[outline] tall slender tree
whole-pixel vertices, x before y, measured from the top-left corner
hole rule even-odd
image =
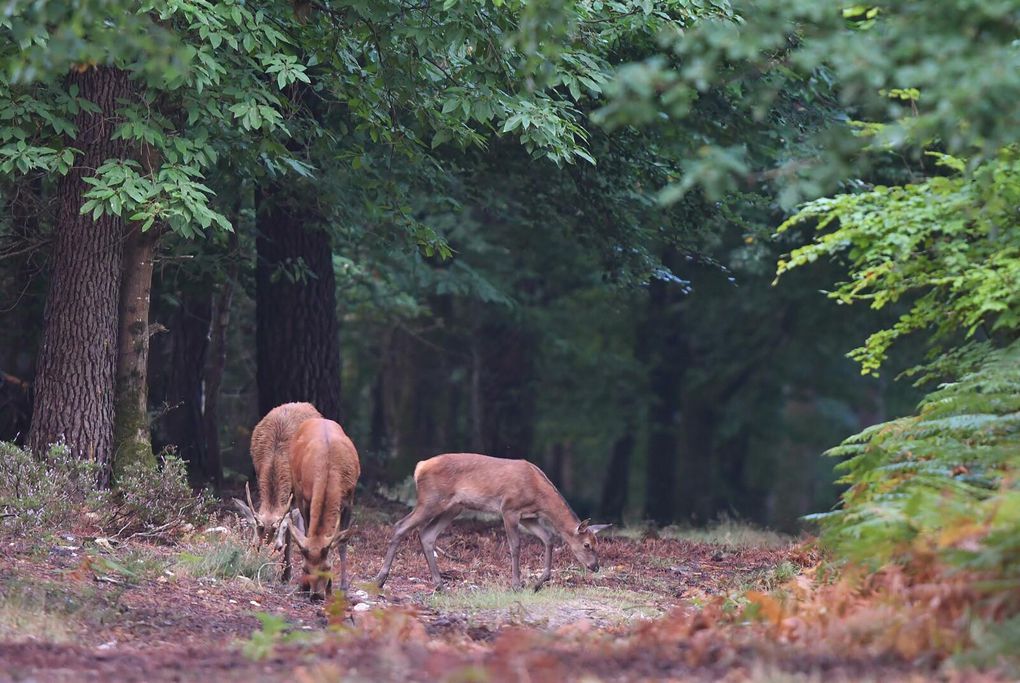
[[[90,186],[84,179],[108,160],[127,158],[128,142],[113,137],[120,120],[117,113],[120,102],[130,100],[134,90],[127,71],[110,67],[81,67],[67,76],[67,87],[95,106],[80,111],[74,122],[78,133],[75,143],[85,152],[59,183],[57,194],[60,203],[52,262],[52,277],[46,306],[43,337],[37,363],[34,408],[29,443],[35,450],[44,450],[48,444],[63,440],[79,453],[101,463],[100,485],[109,483],[113,438],[118,340],[118,317],[123,250],[124,220],[116,214],[83,215],[81,209]]]

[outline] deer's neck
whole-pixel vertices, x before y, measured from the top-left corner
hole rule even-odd
[[[548,523],[561,537],[565,538],[573,534],[576,530],[579,520],[555,486],[546,478],[543,493],[545,500],[543,515]]]

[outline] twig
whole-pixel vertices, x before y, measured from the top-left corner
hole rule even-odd
[[[155,537],[172,528],[180,525],[180,520],[174,520],[172,521],[148,531],[135,532],[126,538],[125,541],[138,537]]]

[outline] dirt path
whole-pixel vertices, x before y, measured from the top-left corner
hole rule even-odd
[[[435,595],[424,579],[429,575],[416,543],[406,542],[384,593],[376,595],[358,581],[377,572],[389,531],[387,514],[362,523],[350,556],[355,579],[347,601],[324,609],[277,582],[270,566],[253,580],[240,577],[220,579],[182,571],[181,553],[206,553],[218,542],[197,537],[182,549],[130,543],[107,552],[72,535],[36,548],[23,540],[8,542],[0,562],[0,681],[283,681],[373,680],[528,681],[670,679],[681,680],[749,679],[783,671],[847,681],[878,673],[885,679],[910,678],[910,667],[901,662],[864,660],[813,653],[810,648],[767,649],[740,628],[698,629],[699,607],[722,595],[766,588],[812,561],[805,551],[792,547],[746,548],[662,538],[609,538],[600,546],[601,573],[582,572],[562,548],[557,551],[552,582],[541,592],[508,592],[507,549],[500,528],[477,522],[458,523],[446,536],[440,563],[450,588]],[[532,540],[523,549],[525,577],[539,574],[540,545]]]

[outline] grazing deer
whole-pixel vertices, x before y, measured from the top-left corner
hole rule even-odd
[[[251,439],[251,454],[256,474],[260,500],[258,512],[253,504],[249,486],[246,482],[247,504],[235,498],[234,502],[253,527],[252,545],[259,547],[278,535],[282,521],[290,510],[292,495],[291,475],[289,461],[289,447],[299,426],[306,420],[322,416],[311,403],[285,403],[271,410],[254,428]],[[281,581],[288,582],[291,575],[289,556],[285,555]]]
[[[417,500],[414,510],[396,525],[380,572],[375,580],[380,589],[386,581],[399,544],[413,529],[420,529],[421,546],[437,591],[442,588],[442,580],[435,558],[435,542],[440,533],[465,509],[496,513],[502,516],[511,554],[512,585],[516,590],[521,587],[519,552],[520,543],[519,528],[542,540],[545,553],[545,568],[534,587],[536,591],[551,577],[552,547],[556,537],[563,540],[580,563],[592,571],[599,570],[596,534],[611,525],[590,525],[589,520],[579,521],[557,489],[538,467],[524,460],[510,460],[469,453],[441,454],[418,463],[414,472]]]
[[[347,589],[346,543],[354,530],[350,528],[355,487],[360,474],[360,462],[354,445],[337,422],[318,418],[302,422],[290,446],[289,460],[292,477],[295,509],[290,518],[281,525],[276,543],[289,555],[292,536],[303,557],[302,587],[312,600],[323,599],[333,590],[328,557],[332,547],[338,547],[341,564],[340,586],[343,591]]]

